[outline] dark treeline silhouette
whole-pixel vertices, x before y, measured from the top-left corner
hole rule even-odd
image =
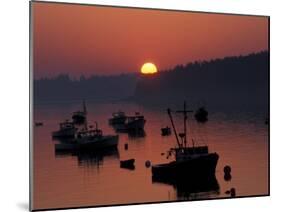
[[[85,99],[90,100],[100,101],[109,100],[118,100],[126,98],[133,95],[135,90],[137,74],[122,74],[121,75],[109,76],[94,76],[86,78],[82,75],[79,80],[70,79],[69,75],[60,75],[54,78],[45,78],[39,79],[34,81],[34,101],[37,102],[60,101],[72,101]]]
[[[230,108],[240,106],[247,106],[251,108],[268,108],[269,58],[269,53],[265,51],[257,53],[244,56],[227,57],[208,61],[198,61],[184,65],[178,65],[170,70],[162,71],[154,75],[125,74],[110,76],[94,76],[87,78],[82,76],[77,80],[72,79],[67,75],[60,75],[54,78],[45,78],[34,81],[34,102],[57,101],[72,101],[85,99],[97,101],[130,100],[143,104],[159,104],[166,105],[171,102],[178,103],[186,100],[189,105],[201,103],[206,103],[208,108],[212,106],[217,107],[221,106]]]
[[[252,54],[246,56],[226,57],[222,59],[218,59],[207,61],[190,63],[186,65],[179,65],[172,69],[164,71],[156,75],[150,76],[143,76],[138,81],[134,97],[135,101],[146,104],[155,103],[162,103],[183,101],[184,98],[191,104],[193,103],[204,102],[211,106],[220,106],[227,107],[246,106],[264,109],[268,107],[269,59],[269,53],[266,51],[258,53]]]

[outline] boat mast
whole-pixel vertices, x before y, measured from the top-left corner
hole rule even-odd
[[[187,143],[187,115],[188,111],[190,113],[194,111],[190,110],[186,110],[186,103],[184,100],[184,106],[183,111],[175,111],[178,113],[183,113],[184,117],[184,146],[186,149]]]
[[[179,147],[181,146],[179,141],[177,133],[173,120],[171,113],[171,111],[169,107],[167,110],[169,117],[171,121],[172,126],[173,128],[177,143]]]
[[[187,116],[186,107],[186,103],[184,100],[184,146],[186,149],[187,139],[187,131],[186,127],[187,123]]]
[[[86,107],[85,100],[83,100],[83,112],[85,117],[84,126],[85,130],[88,130],[87,119],[87,111]]]

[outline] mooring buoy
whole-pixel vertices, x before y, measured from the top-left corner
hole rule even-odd
[[[230,193],[231,197],[235,197],[236,196],[236,192],[235,188],[231,188],[230,191]]]
[[[146,168],[149,168],[151,165],[151,163],[148,159],[145,163]]]
[[[224,173],[226,174],[230,174],[231,172],[231,167],[228,165],[227,164],[224,168]]]

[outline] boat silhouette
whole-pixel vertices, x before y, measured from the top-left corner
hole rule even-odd
[[[168,107],[167,111],[173,128],[177,143],[177,148],[171,148],[168,152],[168,157],[174,156],[175,160],[171,162],[162,164],[157,164],[152,166],[152,173],[153,177],[160,178],[158,177],[170,179],[168,178],[181,180],[181,178],[186,179],[191,179],[200,180],[205,178],[207,179],[211,177],[215,176],[215,172],[217,163],[219,156],[216,152],[210,154],[208,146],[194,146],[194,140],[192,140],[192,146],[190,147],[187,146],[187,114],[194,111],[186,111],[186,104],[184,101],[184,107],[182,111],[174,111],[177,113],[181,113],[184,117],[184,132],[177,134],[172,115],[172,111]]]
[[[161,128],[161,135],[163,136],[167,136],[171,135],[171,131],[170,127],[166,126],[168,127]]]
[[[70,138],[74,138],[75,135],[77,131],[77,129],[74,124],[74,123],[67,120],[66,121],[59,123],[59,130],[53,132],[52,135],[53,139],[59,139]]]
[[[61,127],[60,131],[56,132],[53,133],[53,136],[61,133],[63,125],[67,130],[69,127],[69,135],[71,132],[71,136],[75,138],[67,140],[64,142],[62,142],[55,144],[55,149],[58,151],[66,151],[77,150],[94,149],[92,150],[98,149],[102,149],[114,147],[117,147],[118,143],[119,137],[118,135],[104,135],[102,130],[98,128],[98,124],[96,121],[96,127],[92,130],[92,126],[88,127],[87,115],[85,101],[84,104],[84,110],[85,114],[84,127],[78,131],[74,126],[74,122],[66,122],[67,124],[62,125],[61,123]],[[64,130],[63,133],[65,132]]]
[[[86,129],[78,132],[75,134],[75,138],[71,140],[68,140],[68,142],[63,142],[55,144],[55,149],[58,151],[80,150],[94,149],[98,150],[99,149],[104,149],[113,147],[117,147],[118,143],[119,136],[117,135],[103,135],[103,131],[102,130],[98,128],[97,123],[95,129],[89,129],[91,130]]]
[[[116,116],[110,119],[109,118],[109,122],[112,126],[116,132],[123,133],[129,133],[134,134],[134,133],[138,134],[139,133],[144,132],[144,128],[146,121],[143,115],[142,115],[138,112],[134,113],[136,114],[132,116],[126,116],[124,112],[118,112],[120,113],[114,115]]]

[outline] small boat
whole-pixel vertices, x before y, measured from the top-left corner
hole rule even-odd
[[[162,136],[166,136],[171,135],[171,130],[168,126],[164,128],[161,128],[161,134]]]
[[[130,131],[139,131],[144,130],[144,126],[146,122],[146,120],[145,120],[143,115],[141,115],[138,113],[136,113],[135,116],[131,116],[127,117],[127,123],[125,125],[127,130]]]
[[[116,112],[112,114],[112,118],[109,119],[109,124],[112,125],[124,125],[125,123],[127,118],[124,112],[120,111]]]
[[[116,121],[114,125],[113,123],[112,125],[116,132],[123,133],[132,133],[134,136],[134,133],[139,132],[144,132],[144,126],[146,122],[143,115],[140,115],[140,113],[136,112],[134,116],[125,116],[126,118],[124,123],[121,123],[120,120],[122,119],[119,119],[119,123],[117,125]],[[120,114],[117,116],[120,117]]]
[[[184,102],[184,109],[181,111],[175,111],[178,113],[183,113],[184,117],[184,132],[178,135],[175,127],[170,109],[167,110],[173,128],[177,143],[177,147],[173,148],[168,151],[168,157],[174,154],[175,160],[171,162],[163,164],[159,164],[152,166],[152,174],[154,178],[159,178],[188,179],[186,178],[199,179],[214,176],[219,155],[216,153],[209,153],[208,146],[194,146],[194,140],[192,140],[192,146],[190,147],[187,146],[187,113],[193,111],[186,111],[186,105]]]
[[[135,159],[130,159],[126,160],[121,160],[120,163],[120,168],[135,169],[135,164],[134,166]]]
[[[35,122],[35,125],[36,127],[43,126],[43,122]]]
[[[83,111],[79,111],[73,112],[72,117],[73,123],[76,124],[84,124],[84,123],[86,120],[87,111],[86,108],[85,101],[83,101]]]
[[[96,129],[94,130],[90,130],[78,132],[76,138],[66,143],[61,143],[55,144],[55,147],[56,151],[64,151],[83,150],[90,150],[88,149],[96,150],[117,147],[118,143],[118,135],[103,135],[101,130],[100,129]]]
[[[75,136],[77,129],[77,127],[76,129],[73,122],[69,122],[67,119],[66,121],[59,124],[59,130],[52,133],[52,137],[55,138],[73,138]]]
[[[204,108],[206,107],[200,107],[196,112],[194,116],[197,121],[203,123],[207,121],[208,121],[208,111]]]
[[[268,125],[269,124],[269,120],[268,116],[265,120],[265,125]]]

